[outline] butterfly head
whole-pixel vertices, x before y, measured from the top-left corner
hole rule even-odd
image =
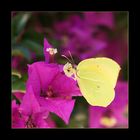
[[[73,76],[71,75],[74,75],[76,70],[75,69],[73,65],[70,63],[68,62],[64,65],[63,70],[66,76],[71,77]]]
[[[69,61],[64,65],[63,70],[66,76],[73,78],[75,81],[76,79],[76,66],[73,58],[69,50],[68,52],[71,58],[71,61],[67,56],[63,55],[60,55],[63,57],[67,59]]]

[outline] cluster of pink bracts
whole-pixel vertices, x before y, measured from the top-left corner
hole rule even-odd
[[[48,43],[47,39],[44,39],[44,51],[45,61],[36,62],[28,66],[28,79],[26,83],[26,89],[25,93],[18,91],[14,92],[13,95],[19,101],[17,104],[16,100],[12,100],[12,128],[53,128],[57,127],[55,123],[51,118],[50,113],[53,113],[59,117],[68,125],[69,123],[70,116],[74,108],[75,100],[72,96],[82,96],[76,82],[73,79],[66,77],[63,71],[63,66],[57,63],[51,59],[52,56],[45,50],[48,48],[54,48]],[[125,41],[122,45],[122,41],[117,37],[112,40],[108,40],[107,33],[99,31],[98,26],[105,26],[110,30],[114,30],[115,26],[114,16],[112,12],[101,12],[97,14],[96,12],[83,12],[83,19],[76,15],[71,16],[66,20],[62,22],[59,22],[54,25],[54,32],[55,30],[54,39],[61,40],[60,53],[67,55],[68,49],[74,57],[78,57],[79,60],[81,60],[101,54],[108,57],[112,58],[122,65],[126,59],[127,55],[127,44]],[[89,106],[89,122],[88,126],[92,128],[122,127],[128,127],[128,118],[123,114],[127,111],[128,103],[128,83],[124,81],[123,82],[120,77],[115,89],[116,95],[115,100],[106,108]],[[14,59],[13,63],[14,67],[16,65]],[[124,51],[122,53],[122,47]]]

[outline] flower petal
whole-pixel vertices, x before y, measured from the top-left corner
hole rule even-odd
[[[18,111],[19,107],[19,106],[20,105],[16,104],[16,100],[13,100],[12,103],[12,128],[24,128],[25,127],[25,123],[24,119],[20,117],[19,110]]]
[[[86,12],[84,13],[85,19],[87,22],[88,23],[91,25],[97,26],[98,25],[102,25],[107,27],[111,29],[113,29],[115,24],[114,23],[114,17],[112,12]]]
[[[100,107],[89,106],[89,127],[92,128],[100,128],[101,127],[100,122],[101,116],[102,118],[103,113],[105,110],[105,108],[101,107]]]
[[[75,81],[72,79],[67,77],[66,75],[59,73],[56,77],[55,79],[51,84],[53,88],[54,92],[54,93],[58,94],[55,96],[82,96],[78,87],[76,84],[77,84],[76,81]]]
[[[56,124],[55,123],[52,119],[50,115],[49,115],[46,120],[47,123],[50,128],[56,128]]]
[[[35,96],[33,91],[32,86],[29,86],[29,87],[26,92],[24,98],[23,96],[23,100],[20,106],[20,109],[19,109],[22,114],[27,115],[32,115],[30,114],[40,112],[40,106]]]
[[[116,96],[113,102],[110,104],[110,108],[112,108],[119,109],[120,107],[120,109],[127,105],[128,103],[128,83],[126,82],[118,81],[116,86],[115,89],[115,96]]]
[[[39,112],[32,115],[32,120],[33,118],[34,124],[35,124],[37,128],[50,128],[46,120],[46,119],[48,116],[49,112],[45,111],[46,112]]]
[[[117,126],[123,126],[127,127],[128,125],[128,118],[124,116],[125,108],[126,107],[122,107],[122,109],[118,109],[118,111],[116,108],[116,112],[115,110],[114,115],[117,120]]]
[[[28,73],[29,77],[27,83],[27,88],[28,86],[28,85],[32,85],[34,92],[36,96],[40,96],[41,90],[46,91],[48,87],[48,86],[58,73],[59,72],[59,68],[58,65],[54,64],[48,64],[44,62],[36,62],[29,66],[29,70]]]
[[[44,50],[43,48],[45,58],[45,62],[49,63],[50,57],[49,51],[48,53],[46,50],[48,48],[53,48],[48,42],[46,38],[44,38]]]
[[[25,94],[26,93],[22,92],[20,90],[18,91],[13,91],[15,92],[11,94],[13,95],[21,102]]]
[[[69,119],[72,112],[74,106],[75,100],[67,100],[59,98],[53,98],[55,99],[50,98],[46,99],[42,98],[38,99],[40,100],[40,103],[42,107],[47,108],[45,109],[53,113],[54,113],[64,120],[64,121],[67,125],[69,123]]]

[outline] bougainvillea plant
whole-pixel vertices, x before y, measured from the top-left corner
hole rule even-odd
[[[108,12],[68,12],[67,14],[62,12],[46,13],[33,12],[25,13],[15,11],[11,14],[12,18],[12,57],[11,61],[12,73],[12,88],[11,115],[12,119],[11,126],[13,128],[24,128],[28,129],[35,128],[76,128],[80,127],[97,128],[128,128],[128,85],[127,76],[125,77],[127,66],[127,59],[128,49],[127,36],[126,13]],[[95,61],[91,67],[91,58]],[[42,40],[44,41],[44,45],[42,45]],[[80,72],[82,69],[84,73]],[[93,97],[91,93],[95,95]]]

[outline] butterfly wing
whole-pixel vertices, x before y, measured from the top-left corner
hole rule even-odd
[[[114,89],[109,87],[107,84],[101,84],[98,82],[85,79],[81,78],[78,78],[78,84],[80,88],[80,90],[82,94],[90,105],[98,106],[102,106],[105,107],[109,105],[113,100],[115,95]]]
[[[120,66],[113,60],[105,57],[100,57],[98,58],[93,58],[84,60],[79,63],[77,67],[77,71],[81,76],[85,75],[85,72],[89,72],[91,73],[87,75],[86,74],[86,78],[92,78],[90,74],[92,73],[95,72],[100,78],[101,76],[103,80],[109,84],[114,88],[116,84],[118,76],[120,70]]]
[[[113,100],[115,95],[114,88],[116,84],[117,79],[120,68],[118,64],[112,60],[107,58],[90,58],[92,59],[87,59],[79,63],[79,64],[77,67],[77,81],[80,89],[83,95],[89,104],[97,106],[101,106],[105,107],[109,105]]]

